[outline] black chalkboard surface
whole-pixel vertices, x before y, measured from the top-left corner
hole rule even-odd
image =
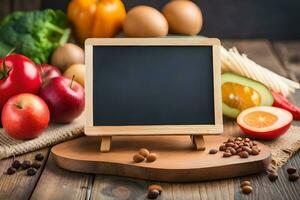
[[[203,135],[208,134],[219,134],[223,132],[221,89],[221,81],[220,42],[217,38],[189,37],[180,37],[150,38],[91,38],[86,40],[85,45],[86,80],[85,84],[86,98],[86,108],[85,135],[90,136],[101,136],[101,152],[109,152],[111,136],[158,135],[191,135],[197,150],[205,150]]]
[[[215,125],[214,96],[213,57],[212,46],[93,46],[93,126],[100,126],[148,125]]]

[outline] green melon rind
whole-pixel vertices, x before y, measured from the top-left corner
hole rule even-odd
[[[267,87],[261,83],[239,75],[231,73],[226,73],[222,74],[222,79],[221,83],[222,85],[227,82],[237,83],[252,88],[256,91],[261,95],[261,102],[260,106],[272,106],[274,101],[274,99],[271,93]],[[241,111],[235,108],[230,107],[224,103],[222,103],[222,107],[223,113],[224,115],[232,118],[236,118],[238,116]]]

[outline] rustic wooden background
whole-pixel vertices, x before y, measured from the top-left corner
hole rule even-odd
[[[300,0],[193,0],[201,7],[204,17],[204,26],[201,34],[209,36],[224,38],[257,38],[280,39],[300,39]],[[0,0],[0,19],[13,10],[29,10],[48,7],[65,9],[69,0]],[[135,5],[144,4],[160,8],[170,0],[123,0],[123,1],[128,9]]]
[[[137,179],[106,175],[96,174],[76,173],[67,171],[57,167],[50,152],[50,147],[38,151],[47,156],[42,163],[42,167],[38,170],[38,174],[32,177],[26,176],[24,171],[19,172],[12,176],[4,174],[5,170],[12,164],[12,158],[0,160],[0,200],[42,200],[46,199],[53,200],[73,200],[77,199],[84,200],[146,200],[147,186],[156,182],[148,181]],[[289,160],[289,162],[278,171],[279,179],[273,183],[269,181],[265,173],[256,175],[222,180],[193,183],[176,183],[158,182],[163,187],[164,191],[158,200],[266,200],[299,200],[300,194],[300,180],[296,182],[289,182],[287,176],[286,169],[290,166],[296,166],[300,171],[300,151]],[[227,48],[235,46],[242,52],[247,54],[253,60],[277,73],[292,79],[298,81],[300,77],[300,73],[296,75],[294,69],[300,68],[300,42],[287,42],[263,40],[222,40],[222,44]],[[241,180],[250,180],[254,188],[253,192],[248,195],[242,193],[239,186]],[[239,131],[233,120],[225,120],[225,132],[232,131]],[[32,160],[37,152],[33,152],[16,157],[21,161],[26,159]],[[300,106],[300,90],[291,97],[292,101]],[[294,122],[295,125],[299,126],[300,122]]]
[[[0,160],[0,199],[8,199],[12,200],[25,199],[37,200],[44,199],[103,199],[107,200],[118,199],[125,199],[132,200],[145,199],[147,186],[153,182],[148,181],[112,176],[68,172],[57,167],[50,153],[50,147],[37,151],[47,155],[41,168],[36,176],[28,177],[22,171],[14,176],[9,176],[2,173],[11,165],[12,159]],[[258,37],[276,39],[300,39],[300,0],[197,0],[203,10],[205,18],[205,26],[204,35],[212,34],[215,36],[243,38],[251,38]],[[300,166],[300,153],[298,152],[289,160],[288,164],[279,170],[279,180],[274,183],[270,183],[265,174],[261,174],[252,176],[216,181],[180,184],[160,183],[163,187],[164,191],[160,199],[170,200],[185,199],[193,200],[204,199],[268,200],[287,199],[299,200],[300,194],[300,181],[292,183],[287,180],[286,169],[290,166]],[[249,40],[222,40],[223,45],[228,48],[234,46],[260,64],[266,66],[275,72],[290,78],[296,81],[300,80],[300,41],[291,41]],[[51,6],[60,7],[67,4],[64,0],[0,0],[0,19],[5,16],[13,10],[30,10]],[[249,195],[243,195],[239,189],[240,180],[249,179],[253,183],[254,191]],[[129,7],[142,2],[160,7],[167,0],[124,0]],[[233,121],[226,120],[225,131],[238,131]],[[292,101],[300,106],[300,91],[291,96]],[[33,152],[18,157],[19,160],[32,159],[37,152]],[[299,126],[300,122],[294,123]]]

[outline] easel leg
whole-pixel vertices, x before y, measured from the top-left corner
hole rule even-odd
[[[193,143],[195,146],[196,150],[203,151],[205,150],[205,144],[203,135],[194,135],[193,137],[192,135]]]
[[[104,136],[102,137],[101,137],[100,152],[108,152],[110,151],[111,141],[111,136]]]

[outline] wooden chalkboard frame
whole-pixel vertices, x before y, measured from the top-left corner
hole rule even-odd
[[[178,38],[91,38],[86,40],[85,45],[85,50],[86,76],[86,85],[85,89],[86,95],[86,110],[85,133],[88,136],[101,136],[102,140],[101,151],[109,151],[110,147],[111,136],[129,136],[140,135],[144,136],[149,135],[192,135],[193,142],[198,150],[204,150],[204,143],[202,135],[209,134],[221,134],[223,131],[223,126],[221,98],[221,74],[220,51],[220,40],[213,38],[189,37],[182,37]],[[161,125],[115,126],[94,126],[93,123],[93,46],[127,46],[211,46],[212,48],[213,61],[214,103],[214,107],[215,125]]]

